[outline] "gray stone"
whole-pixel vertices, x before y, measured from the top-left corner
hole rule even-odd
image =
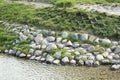
[[[84,65],[84,61],[83,60],[79,60],[78,63],[79,66],[83,66]]]
[[[39,61],[41,58],[41,56],[37,56],[39,57],[35,57],[35,60]]]
[[[115,64],[111,66],[112,71],[113,70],[117,70],[120,69],[120,64]]]
[[[104,58],[101,54],[97,54],[99,55],[96,55],[96,60],[98,60],[99,61],[104,59]]]
[[[112,62],[110,63],[115,64],[120,64],[120,60],[116,60],[114,59],[110,61]]]
[[[73,33],[72,35],[71,33],[71,38],[74,39],[78,39],[78,33]]]
[[[105,59],[101,60],[101,63],[104,64],[109,64],[110,62],[110,60],[108,59]]]
[[[54,59],[53,64],[58,65],[60,64],[60,60],[55,60]]]
[[[4,52],[7,53],[10,51],[6,49]]]
[[[47,41],[51,42],[55,41],[55,37],[51,36],[48,36],[47,39]]]
[[[94,42],[99,43],[100,41],[99,37],[98,39],[97,37]]]
[[[30,59],[31,60],[35,60],[36,57],[35,56],[31,56]]]
[[[29,58],[32,56],[29,54],[28,53],[26,57]]]
[[[94,51],[95,49],[95,47],[94,46],[90,46],[89,48],[88,46],[88,51]]]
[[[66,44],[66,46],[72,46],[72,42],[70,41],[69,40]]]
[[[61,49],[64,48],[64,45],[60,43],[56,45],[59,46],[57,47]]]
[[[76,51],[73,53],[78,56],[79,54],[80,56],[80,52]]]
[[[116,41],[112,41],[112,45],[114,46],[118,46],[118,42]]]
[[[46,60],[43,56],[40,60],[42,62],[44,62]]]
[[[76,64],[76,60],[72,59],[71,61],[70,59],[70,63],[71,65],[75,65]]]
[[[113,59],[113,56],[112,55],[108,55],[107,58],[111,60]]]
[[[104,52],[102,55],[105,57],[106,57],[110,54],[108,52]]]
[[[34,53],[34,49],[30,49],[29,52],[29,53],[33,55]]]
[[[54,54],[54,57],[60,59],[61,57],[61,51],[57,52]]]
[[[112,42],[108,39],[102,39],[102,44],[110,44]]]
[[[48,52],[57,48],[58,47],[54,44],[49,44],[46,49],[47,53]]]
[[[63,38],[67,38],[68,36],[68,32],[63,32],[62,35]]]
[[[114,53],[120,53],[120,46],[117,46],[115,49]]]
[[[17,51],[10,49],[8,54],[13,55],[17,54],[16,53],[16,52]]]
[[[56,32],[55,34],[55,31],[50,31],[49,34],[51,36],[55,36]]]
[[[36,56],[40,56],[42,52],[43,51],[37,50],[36,50],[34,54]]]
[[[26,54],[22,53],[18,56],[21,58],[25,58],[26,56]]]
[[[88,60],[95,60],[95,56],[91,55],[92,56],[88,56]]]
[[[57,43],[60,43],[62,40],[61,36],[60,38],[59,36],[56,40]]]
[[[47,47],[44,43],[41,47],[43,49],[45,49]]]
[[[48,36],[49,31],[47,30],[43,30],[42,32],[43,36]]]
[[[116,55],[113,55],[113,59],[120,59],[120,56],[118,54],[114,54]]]
[[[83,48],[87,48],[91,46],[90,44],[81,44],[82,49]]]
[[[68,57],[64,57],[64,59],[63,57],[61,61],[66,64],[67,63],[69,63],[69,58]]]
[[[76,48],[80,46],[81,45],[77,42],[74,42],[73,45],[74,48]]]
[[[67,41],[69,40],[66,39],[62,40],[62,43],[67,43]]]
[[[98,65],[99,67],[100,63],[99,61],[95,61],[93,64],[93,66],[97,67]]]
[[[47,54],[46,61],[52,63],[54,59],[52,56],[48,55]]]
[[[43,35],[42,34],[38,34],[35,38],[35,42],[38,44],[42,42],[43,38]]]
[[[93,41],[92,42],[94,41],[96,37],[94,36],[89,36],[89,41]]]
[[[19,37],[21,41],[26,41],[28,37],[22,34],[21,33]]]
[[[20,51],[17,51],[16,54],[17,58],[21,53]]]
[[[36,45],[36,49],[40,49],[41,47],[41,45]]]
[[[43,39],[42,44],[47,45],[48,45],[48,41],[45,39]]]
[[[81,40],[84,40],[82,41],[87,40],[88,40],[88,34],[82,34],[81,36]]]
[[[95,61],[92,60],[87,60],[86,62],[85,60],[85,65],[89,67],[93,66],[93,62]]]

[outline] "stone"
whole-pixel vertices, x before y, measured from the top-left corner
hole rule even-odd
[[[95,60],[95,56],[91,55],[92,56],[88,56],[88,60]]]
[[[41,43],[43,39],[43,35],[42,34],[38,34],[35,38],[36,39],[34,39],[37,44]]]
[[[120,64],[120,60],[118,60],[112,59],[111,62],[113,64]]]
[[[61,51],[57,52],[54,54],[54,57],[60,59],[61,57]]]
[[[64,48],[64,45],[60,43],[56,45],[59,46],[57,47],[61,49]]]
[[[111,53],[113,51],[109,48],[107,48],[106,52]]]
[[[106,57],[110,54],[108,52],[104,52],[102,55],[105,57]]]
[[[48,36],[49,32],[48,30],[43,30],[42,32],[43,36],[46,36],[44,37]]]
[[[81,44],[82,49],[83,48],[87,48],[91,46],[90,44]]]
[[[36,56],[32,56],[31,55],[30,60],[35,60]]]
[[[94,36],[89,36],[89,41],[93,42],[94,41],[96,37]]]
[[[90,51],[94,51],[95,49],[95,47],[94,46],[90,46],[90,48],[89,46],[87,50]]]
[[[84,41],[84,40],[88,40],[88,34],[82,34],[81,36],[81,40]]]
[[[112,41],[112,45],[114,46],[118,46],[118,42],[116,41]]]
[[[10,51],[6,49],[4,52],[7,53]]]
[[[67,63],[69,63],[69,58],[68,57],[64,57],[64,59],[63,57],[61,61],[66,64]]]
[[[30,53],[29,55],[28,53],[26,57],[29,59],[31,57]]]
[[[22,34],[21,33],[19,37],[21,41],[26,41],[28,37]]]
[[[100,62],[99,61],[95,61],[93,64],[94,67],[96,67],[100,65]]]
[[[56,40],[57,43],[60,43],[62,40],[61,36],[60,38],[59,36]]]
[[[67,43],[67,41],[69,40],[66,39],[62,40],[62,43]]]
[[[48,55],[47,54],[46,61],[52,63],[54,59],[52,56]]]
[[[66,46],[72,46],[72,42],[70,41],[69,40],[66,44]]]
[[[96,55],[96,60],[100,61],[104,59],[104,58],[101,54],[97,54],[99,55]]]
[[[111,60],[113,59],[113,56],[112,55],[108,55],[107,58]]]
[[[51,36],[55,36],[56,32],[54,31],[50,31],[49,34]]]
[[[35,60],[39,61],[41,58],[41,56],[37,56],[39,57],[35,57]]]
[[[33,55],[34,53],[34,49],[30,49],[29,52],[29,53]]]
[[[57,46],[54,44],[52,43],[48,45],[46,49],[47,53],[48,52],[52,50],[57,49]]]
[[[17,51],[10,49],[8,54],[13,55],[17,54],[16,53],[16,52]]]
[[[111,66],[112,71],[113,70],[117,70],[120,69],[120,64],[115,64]]]
[[[22,53],[18,56],[21,58],[25,58],[26,56],[26,54]]]
[[[120,53],[120,46],[117,46],[114,51],[114,53]]]
[[[20,51],[17,51],[16,54],[17,58],[21,53]]]
[[[120,56],[118,54],[114,54],[116,55],[113,55],[113,59],[120,59]]]
[[[79,54],[80,56],[80,52],[76,51],[73,53],[78,56]]]
[[[97,37],[94,42],[99,43],[100,41],[99,37],[98,39]]]
[[[105,59],[101,60],[101,63],[104,64],[109,64],[110,62],[110,60],[108,59]]]
[[[83,66],[84,65],[84,61],[83,60],[79,60],[78,63],[79,66]]]
[[[63,32],[62,35],[63,38],[67,38],[68,36],[68,32]]]
[[[40,60],[42,62],[44,62],[46,60],[43,56]]]
[[[44,43],[41,47],[43,49],[45,49],[47,47]]]
[[[36,49],[40,49],[41,47],[41,45],[36,45]]]
[[[87,60],[86,62],[85,60],[85,65],[89,67],[93,66],[93,62],[95,61],[92,60]]]
[[[70,59],[70,63],[71,65],[75,65],[76,64],[76,60],[72,59],[71,61]]]
[[[51,42],[55,41],[55,37],[51,36],[48,36],[47,39],[47,41]]]
[[[54,59],[53,64],[58,65],[60,64],[60,60],[55,60]]]
[[[87,60],[88,56],[84,55],[80,55],[79,58],[79,59],[86,60]]]
[[[47,45],[48,45],[48,43],[47,39],[43,39],[42,44]]]
[[[110,44],[112,42],[108,39],[102,39],[102,44]]]
[[[73,33],[72,35],[71,33],[71,38],[74,39],[78,39],[78,33]]]
[[[36,50],[34,54],[36,56],[40,56],[42,52],[43,51],[37,50]]]
[[[76,48],[80,46],[81,45],[77,42],[74,42],[73,45],[74,48]]]

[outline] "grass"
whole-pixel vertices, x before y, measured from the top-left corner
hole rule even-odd
[[[17,3],[5,3],[1,5],[0,6],[0,11],[1,9],[0,16],[0,20],[1,20],[14,23],[17,22],[15,23],[27,24],[31,26],[36,26],[38,28],[44,29],[48,29],[60,31],[66,30],[69,31],[79,32],[83,32],[95,35],[101,37],[107,37],[113,39],[120,39],[120,22],[120,17],[118,16],[112,15],[108,15],[104,13],[94,12],[95,13],[85,11],[78,9],[66,8],[65,10],[62,8],[55,7],[47,8],[37,8],[37,9],[31,6]]]

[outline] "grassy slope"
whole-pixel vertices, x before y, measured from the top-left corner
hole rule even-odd
[[[72,9],[68,8],[65,10],[64,10],[61,8],[54,8],[56,7],[48,8],[43,8],[35,9],[31,6],[16,3],[12,4],[5,3],[1,5],[0,6],[0,20],[4,20],[10,22],[16,22],[24,24],[26,24],[38,27],[38,28],[49,29],[62,31],[63,30],[72,31],[76,31],[81,32],[79,31],[85,32],[99,36],[107,37],[116,39],[120,39],[120,17],[118,16],[109,16],[103,13],[93,12],[95,13],[88,12],[82,11],[84,10]]]

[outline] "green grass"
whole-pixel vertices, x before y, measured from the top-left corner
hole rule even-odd
[[[111,16],[104,13],[94,12],[95,13],[85,11],[78,9],[67,8],[65,9],[56,7],[46,8],[39,8],[35,9],[34,7],[27,5],[17,3],[13,3],[9,4],[10,3],[5,3],[1,5],[0,6],[0,20],[4,20],[5,21],[14,23],[15,22],[25,24],[27,24],[31,26],[36,26],[38,28],[45,29],[49,29],[54,30],[61,31],[65,30],[75,32],[83,32],[91,34],[102,37],[106,37],[116,39],[120,39],[120,22],[120,18],[119,16],[111,15]]]

